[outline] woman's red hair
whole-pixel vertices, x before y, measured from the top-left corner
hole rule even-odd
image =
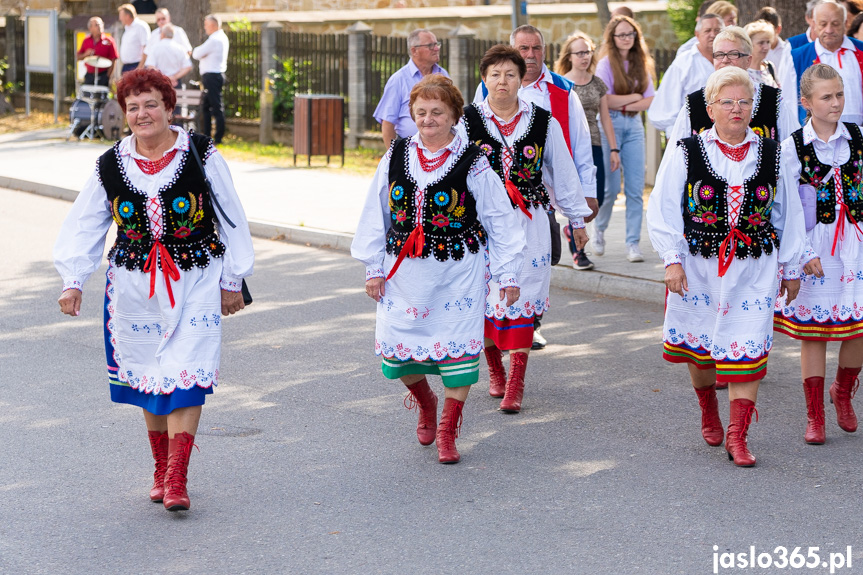
[[[173,111],[176,104],[176,93],[169,78],[160,72],[152,68],[141,68],[124,73],[117,85],[117,99],[125,114],[126,111],[126,97],[151,91],[155,91],[161,94],[166,110]]]

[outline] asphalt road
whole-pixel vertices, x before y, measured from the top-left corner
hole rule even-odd
[[[468,400],[459,445],[463,462],[453,466],[438,465],[434,446],[422,448],[415,439],[416,416],[402,407],[403,388],[383,378],[373,352],[374,306],[362,291],[362,267],[342,253],[256,239],[257,271],[249,283],[257,302],[223,322],[222,381],[205,408],[190,467],[191,512],[171,514],[148,500],[152,463],[140,410],[109,402],[101,327],[102,271],[85,285],[82,315],[74,320],[58,313],[59,283],[50,250],[69,203],[0,189],[0,244],[2,256],[0,325],[0,573],[331,574],[697,574],[714,572],[714,551],[782,555],[776,548],[815,547],[823,561],[852,547],[853,566],[834,569],[839,574],[863,572],[861,433],[839,431],[828,403],[828,444],[804,445],[805,410],[795,343],[778,335],[758,405],[760,417],[749,435],[759,466],[746,470],[731,465],[722,448],[709,448],[701,438],[698,406],[684,367],[667,364],[660,357],[662,308],[620,299],[555,290],[543,331],[551,344],[530,357],[525,407],[520,415],[503,415],[480,382]],[[820,565],[816,568],[717,569],[721,573],[829,573]],[[727,424],[727,402],[722,391],[720,413]],[[835,368],[835,347],[828,361]]]

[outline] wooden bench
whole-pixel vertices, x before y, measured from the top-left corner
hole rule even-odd
[[[201,102],[203,91],[195,89],[176,89],[177,98],[176,107],[179,111],[174,117],[174,123],[182,126],[186,130],[197,129],[196,122],[197,113]]]

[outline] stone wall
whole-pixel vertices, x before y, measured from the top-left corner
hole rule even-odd
[[[330,10],[348,10],[363,9],[437,7],[446,6],[477,6],[486,4],[485,0],[211,0],[212,10],[218,12],[273,11],[307,11]],[[511,0],[489,0],[488,4],[492,5],[503,4],[509,5]]]

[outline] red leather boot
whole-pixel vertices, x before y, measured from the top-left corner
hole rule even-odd
[[[149,440],[153,457],[155,461],[154,482],[149,494],[150,498],[153,502],[162,502],[165,490],[164,481],[167,466],[169,437],[167,432],[152,431],[148,431]]]
[[[718,403],[716,393],[716,386],[714,385],[704,388],[694,388],[698,398],[702,413],[702,436],[709,446],[718,446],[722,444],[724,435],[724,429],[718,411]]]
[[[756,465],[756,460],[749,450],[747,443],[747,432],[753,416],[758,420],[758,414],[753,401],[746,399],[738,399],[730,401],[730,421],[726,436],[726,448],[729,460],[733,460],[736,466],[751,467]]]
[[[426,378],[407,387],[410,393],[405,397],[404,406],[410,410],[418,408],[419,414],[419,419],[417,429],[417,438],[422,445],[429,445],[435,441],[435,434],[437,426],[437,412],[438,398],[429,386]]]
[[[718,380],[715,384],[715,388],[718,390],[724,390],[728,388],[728,383],[726,382],[718,382]]]
[[[857,428],[857,418],[850,400],[854,397],[859,386],[859,380],[857,377],[862,368],[848,368],[838,367],[837,372],[836,379],[832,384],[829,390],[831,401],[835,407],[837,415],[837,422],[840,428],[848,432],[855,432]]]
[[[805,443],[819,445],[824,444],[826,440],[824,398],[824,377],[811,377],[805,379],[803,384],[807,407],[807,411],[808,423],[804,437]]]
[[[490,378],[489,391],[490,396],[498,398],[504,397],[506,382],[506,373],[502,361],[502,353],[500,349],[493,345],[488,347],[484,350],[488,365]]]
[[[165,492],[163,502],[165,508],[170,511],[187,510],[191,507],[186,487],[188,467],[191,451],[194,444],[194,436],[186,432],[182,432],[169,439],[167,471],[165,477]]]
[[[504,397],[500,405],[500,410],[509,413],[517,413],[520,411],[523,398],[525,384],[524,379],[528,358],[528,354],[521,352],[514,353],[510,352],[510,371],[507,383]]]
[[[441,418],[437,429],[436,442],[439,455],[439,462],[447,464],[456,463],[460,461],[460,455],[456,448],[455,441],[459,434],[462,421],[462,411],[464,406],[464,402],[451,398],[445,398],[444,406],[442,412]]]

